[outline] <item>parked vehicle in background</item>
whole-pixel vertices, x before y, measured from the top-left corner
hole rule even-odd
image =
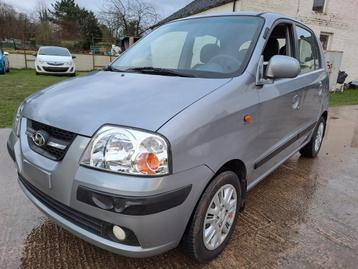
[[[10,65],[8,57],[8,52],[4,52],[3,49],[0,49],[0,74],[5,74],[6,72],[10,72]]]
[[[47,74],[66,75],[75,76],[76,72],[75,68],[75,64],[73,60],[76,56],[72,56],[70,52],[67,48],[52,46],[43,46],[45,47],[40,47],[38,51],[35,55],[36,56],[35,63],[36,74]]]
[[[133,257],[143,257],[155,255],[181,245],[190,256],[201,262],[207,262],[221,253],[230,239],[240,213],[244,209],[246,193],[293,154],[299,151],[303,157],[315,158],[320,150],[326,127],[328,103],[328,78],[322,49],[313,31],[298,21],[278,14],[241,12],[188,18],[172,22],[158,28],[139,41],[103,70],[83,77],[58,84],[31,96],[20,105],[8,143],[9,152],[17,165],[20,186],[32,202],[58,223],[80,237],[107,250]]]

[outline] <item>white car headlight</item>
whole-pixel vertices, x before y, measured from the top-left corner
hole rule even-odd
[[[160,135],[152,133],[129,128],[110,126],[104,126],[96,133],[87,147],[81,159],[81,164],[90,167],[122,174],[153,176],[166,175],[170,173],[169,164],[169,146],[167,141]]]
[[[25,102],[21,103],[16,112],[13,122],[13,129],[14,133],[18,136],[20,135],[20,125],[22,116],[22,112],[24,107],[24,103]]]
[[[43,60],[38,60],[38,63],[41,64],[45,64],[47,62]]]

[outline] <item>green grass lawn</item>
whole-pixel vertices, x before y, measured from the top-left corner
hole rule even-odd
[[[11,127],[14,114],[17,108],[24,99],[25,98],[35,92],[51,85],[55,83],[69,78],[70,77],[58,76],[52,76],[42,75],[36,76],[34,70],[20,70],[12,69],[11,72],[4,75],[0,75],[0,128]]]
[[[10,73],[0,76],[0,128],[11,127],[14,114],[21,101],[26,97],[37,91],[63,80],[68,79],[68,77],[50,76],[36,76],[34,70],[18,70],[12,69]],[[347,90],[342,93],[330,93],[329,106],[353,105],[358,105],[358,90]]]
[[[341,92],[334,93],[330,93],[329,100],[329,106],[335,107],[333,106],[352,105],[358,105],[358,89],[347,89],[349,90],[345,90],[342,94]]]

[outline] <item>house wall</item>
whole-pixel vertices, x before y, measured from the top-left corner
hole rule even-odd
[[[355,18],[358,11],[358,0],[346,0],[342,1],[332,0],[326,0],[326,5],[323,13],[312,12],[313,0],[238,0],[236,4],[236,11],[242,10],[247,11],[251,10],[254,11],[273,12],[280,13],[296,18],[312,28],[318,36],[322,32],[331,33],[328,50],[343,51],[343,57],[341,69],[345,71],[349,74],[347,81],[354,79],[358,79],[358,26]],[[231,3],[203,12],[199,14],[204,14],[220,12],[229,12],[233,10],[233,4]]]

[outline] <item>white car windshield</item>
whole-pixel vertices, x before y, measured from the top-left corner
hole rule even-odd
[[[41,47],[38,53],[40,55],[58,56],[70,56],[70,51],[69,53],[68,49],[59,47],[43,47],[42,49]]]
[[[156,71],[199,77],[231,77],[242,72],[246,66],[251,56],[263,24],[263,19],[257,16],[217,16],[215,17],[194,18],[173,22],[165,25],[157,29],[138,42],[121,56],[111,65],[112,69],[123,71],[142,72],[152,72]]]

